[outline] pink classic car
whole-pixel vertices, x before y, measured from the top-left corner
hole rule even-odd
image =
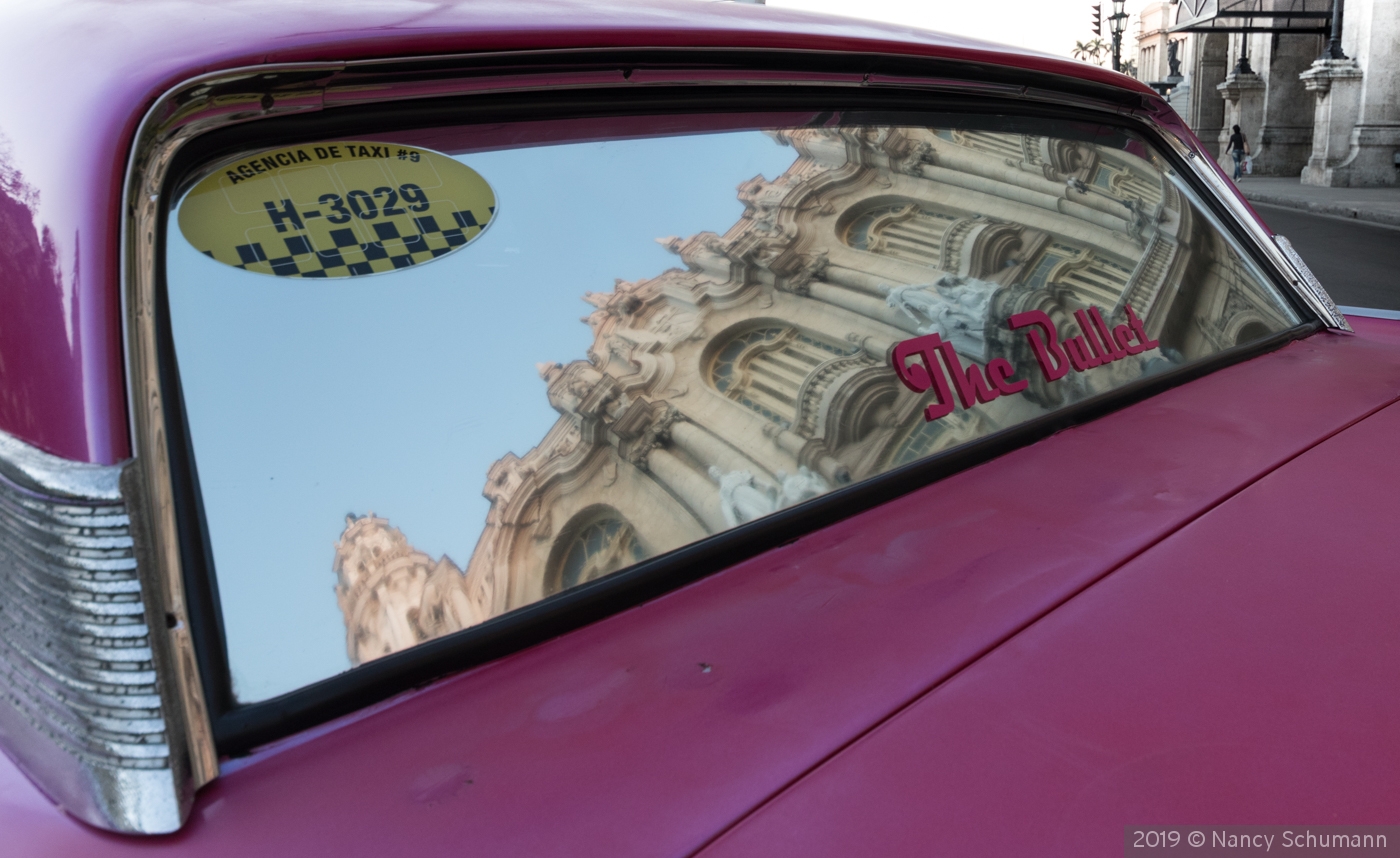
[[[1400,788],[1400,580],[1398,576],[1400,325],[1360,311],[1343,316],[1283,237],[1266,228],[1167,104],[1137,81],[1085,64],[912,30],[730,3],[91,2],[7,6],[0,123],[0,856],[237,855],[748,856],[1103,855],[1184,848],[1179,826],[1390,824]]]

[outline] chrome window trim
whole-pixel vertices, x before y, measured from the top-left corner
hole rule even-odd
[[[219,776],[219,761],[190,626],[180,555],[165,413],[160,387],[155,299],[159,260],[156,241],[161,207],[160,192],[175,154],[187,141],[208,130],[255,118],[321,107],[321,88],[294,85],[310,77],[316,80],[340,68],[342,64],[297,64],[265,68],[240,69],[200,76],[171,89],[154,103],[139,126],[128,163],[123,196],[127,215],[121,222],[121,295],[130,420],[135,457],[130,466],[133,484],[139,486],[132,514],[144,524],[141,562],[151,583],[145,595],[153,614],[165,617],[163,636],[157,627],[152,639],[160,638],[166,657],[161,689],[168,711],[175,715],[168,742],[183,751],[185,782],[177,785],[180,825],[187,817],[194,792]],[[109,827],[133,833],[163,833],[149,828],[121,825],[115,819]],[[267,92],[270,81],[283,84],[274,102]]]
[[[529,66],[532,59],[598,55],[592,48],[378,59],[348,62],[273,64],[230,69],[191,78],[160,96],[140,123],[129,157],[124,187],[120,269],[131,427],[136,457],[131,467],[142,488],[132,514],[146,524],[149,536],[143,560],[155,585],[146,596],[168,620],[165,641],[173,668],[166,685],[182,728],[171,739],[188,749],[190,793],[218,776],[219,765],[188,618],[176,524],[168,433],[160,388],[155,310],[162,191],[177,153],[197,136],[236,124],[326,108],[438,97],[585,88],[703,85],[747,86],[802,85],[894,88],[1012,98],[1029,103],[1095,110],[1138,125],[1141,130],[1167,143],[1224,202],[1238,227],[1310,310],[1332,329],[1351,330],[1321,286],[1314,289],[1223,180],[1189,146],[1145,115],[1078,95],[1022,86],[935,77],[895,77],[876,74],[693,69],[573,71]],[[812,58],[812,51],[744,49],[751,54]],[[628,52],[660,51],[672,56],[714,49],[628,48]],[[903,61],[918,61],[918,57],[883,55]]]

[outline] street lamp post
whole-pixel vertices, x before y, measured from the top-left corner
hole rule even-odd
[[[1342,25],[1342,0],[1332,0],[1330,33],[1328,42],[1322,55],[1324,59],[1342,60],[1347,58],[1341,47]]]
[[[1112,37],[1112,67],[1114,71],[1121,71],[1121,56],[1122,36],[1127,18],[1124,8],[1126,0],[1112,0],[1113,14],[1109,17]]]

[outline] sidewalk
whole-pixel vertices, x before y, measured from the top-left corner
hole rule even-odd
[[[1333,188],[1302,185],[1298,178],[1271,178],[1246,176],[1239,183],[1240,190],[1249,201],[1288,207],[1320,214],[1332,215],[1396,226],[1400,226],[1400,186],[1375,188]]]

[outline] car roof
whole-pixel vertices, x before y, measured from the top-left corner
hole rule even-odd
[[[878,52],[968,60],[1055,73],[1148,94],[1154,91],[1132,78],[1091,64],[1019,48],[895,24],[756,5],[705,0],[591,0],[543,0],[428,3],[398,0],[370,4],[312,0],[295,4],[256,0],[150,0],[102,4],[63,0],[41,6],[8,9],[11,27],[30,34],[28,51],[19,51],[37,72],[61,72],[69,81],[85,77],[106,92],[148,93],[152,82],[169,86],[193,75],[224,68],[269,63],[339,61],[491,51],[615,47],[673,47],[780,48],[804,50]],[[119,66],[135,74],[118,80],[82,72]],[[74,56],[88,59],[81,69],[68,69],[64,61]]]
[[[61,457],[111,464],[130,456],[123,384],[118,276],[122,182],[137,124],[161,94],[185,80],[217,70],[276,63],[321,62],[518,50],[608,48],[714,48],[860,52],[959,60],[1063,76],[1155,98],[1151,90],[1133,79],[1089,64],[909,27],[743,4],[681,0],[574,2],[543,0],[431,3],[391,0],[376,3],[171,0],[99,3],[64,0],[42,4],[10,4],[1,14],[6,32],[17,34],[0,59],[4,79],[17,82],[0,92],[0,176],[9,195],[7,217],[33,220],[33,236],[11,244],[9,270],[22,271],[9,298],[0,298],[0,316],[23,321],[6,331],[0,361],[45,368],[45,377],[10,381],[34,389],[4,392],[14,407],[0,407],[0,428]]]

